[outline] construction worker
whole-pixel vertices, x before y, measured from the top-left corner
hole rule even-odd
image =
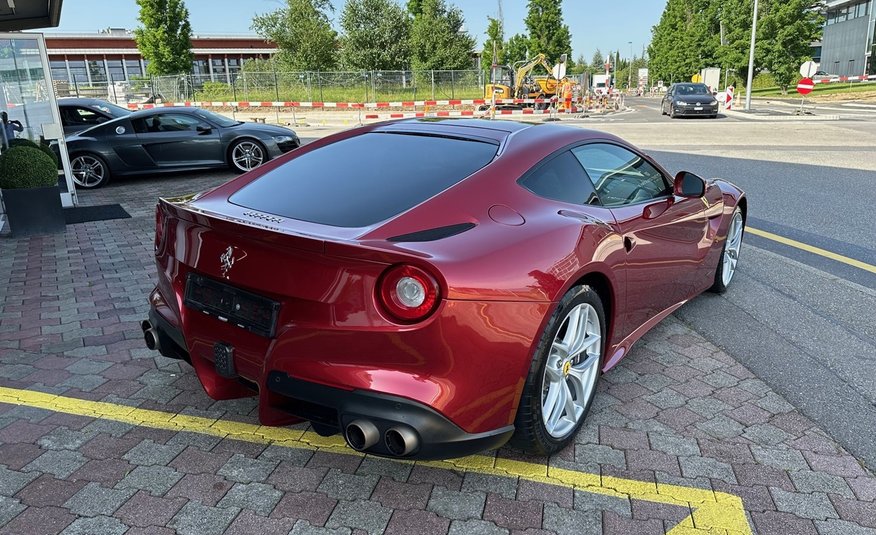
[[[571,80],[565,79],[561,87],[561,105],[560,110],[571,111],[572,91],[572,85]]]

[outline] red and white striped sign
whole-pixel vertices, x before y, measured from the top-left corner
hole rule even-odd
[[[812,79],[804,77],[798,83],[796,87],[797,92],[804,96],[810,93],[814,88],[814,83]]]

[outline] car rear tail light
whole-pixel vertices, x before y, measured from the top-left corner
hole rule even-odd
[[[379,301],[392,318],[403,323],[412,323],[423,320],[431,314],[438,304],[439,290],[437,280],[422,269],[411,265],[399,265],[391,268],[383,274],[378,285],[378,291]]]

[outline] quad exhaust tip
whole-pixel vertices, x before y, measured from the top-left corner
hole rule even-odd
[[[157,331],[151,324],[148,320],[144,320],[141,324],[141,327],[143,331],[145,343],[148,349],[153,350],[160,350]]]
[[[352,448],[358,451],[363,451],[371,447],[379,441],[379,432],[377,428],[372,422],[362,419],[357,419],[346,426],[346,437],[347,441]]]
[[[397,426],[386,431],[384,438],[385,444],[390,453],[398,457],[406,456],[414,452],[418,447],[418,438],[415,432],[411,429],[407,427]]]

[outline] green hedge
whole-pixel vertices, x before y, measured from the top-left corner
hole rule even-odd
[[[752,82],[752,87],[754,90],[775,87],[777,86],[777,82],[772,74],[768,72],[763,72],[765,73],[760,73],[756,76],[754,78]]]
[[[21,146],[39,149],[40,150],[48,155],[52,159],[57,169],[59,162],[58,157],[48,144],[42,143],[37,144],[37,143],[29,139],[23,138],[16,138],[9,141],[10,148],[12,147]]]
[[[12,189],[35,188],[54,186],[58,183],[57,166],[49,156],[41,150],[24,144],[18,144],[0,154],[0,189]]]

